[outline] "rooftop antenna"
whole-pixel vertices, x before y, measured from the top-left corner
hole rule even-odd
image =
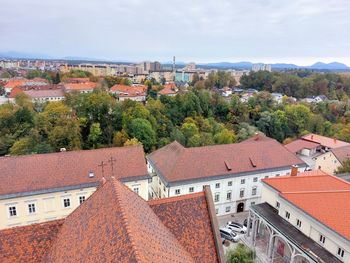
[[[116,159],[111,156],[109,160],[107,161],[110,163],[112,172],[112,176],[114,177],[114,164],[116,161]]]
[[[104,168],[107,164],[103,161],[101,161],[101,163],[97,166],[101,167],[102,177],[104,177]]]

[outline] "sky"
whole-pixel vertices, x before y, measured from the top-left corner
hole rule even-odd
[[[56,58],[71,56],[135,62],[146,60],[170,61],[175,54],[178,61],[203,63],[227,61],[232,62],[245,61],[269,63],[295,63],[299,65],[309,65],[319,61],[328,62],[337,61],[350,65],[350,0],[344,0],[184,0],[21,0],[0,0],[0,52],[12,51],[36,54],[45,54]]]

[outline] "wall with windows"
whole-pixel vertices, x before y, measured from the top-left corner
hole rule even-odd
[[[315,165],[315,169],[320,169],[325,172],[331,174],[335,174],[335,172],[341,165],[341,164],[331,151],[321,155],[316,158]]]
[[[49,193],[24,197],[20,197],[0,200],[0,229],[37,223],[63,218],[67,216],[93,193],[96,189],[94,186],[89,188],[77,189],[65,191]],[[140,195],[143,199],[148,200],[148,179],[144,180],[125,182],[124,184],[132,190]]]
[[[345,262],[350,262],[350,241],[346,240],[310,216],[305,213],[301,210],[295,206],[279,196],[277,191],[268,186],[264,185],[262,187],[262,194],[261,201],[266,202],[277,209],[280,216],[287,221],[292,225],[299,229],[303,234],[309,237],[315,241],[330,252]],[[340,248],[340,255],[338,255],[338,251]],[[331,207],[330,212],[331,214]]]
[[[231,175],[226,178],[217,180],[210,180],[206,177],[203,181],[197,182],[180,184],[177,186],[172,186],[167,188],[165,182],[163,182],[161,178],[157,176],[155,171],[149,162],[148,164],[148,170],[150,174],[154,176],[152,180],[151,187],[154,191],[155,198],[163,198],[193,193],[202,191],[204,185],[210,185],[210,186],[214,200],[215,208],[218,215],[223,215],[237,212],[237,209],[242,207],[243,211],[247,211],[252,204],[256,204],[260,202],[261,190],[261,179],[268,177],[272,177],[289,174],[290,172],[290,168],[285,168],[280,170],[268,172],[258,172],[255,174],[240,176]]]

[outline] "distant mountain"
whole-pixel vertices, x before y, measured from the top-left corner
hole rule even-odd
[[[244,62],[245,61],[241,62],[237,62],[233,63],[229,62],[223,62],[213,63],[199,64],[199,66],[209,67],[218,68],[234,68],[249,69],[252,67],[253,63],[249,62]]]
[[[60,58],[63,60],[71,60],[86,61],[101,61],[105,62],[109,60],[107,60],[94,58],[85,57],[75,56],[67,56]]]
[[[314,69],[330,69],[328,70],[350,69],[348,66],[342,63],[336,62],[328,63],[318,62],[309,67],[309,68]]]
[[[28,53],[12,51],[7,51],[9,52],[0,52],[0,58],[7,59],[52,59],[52,57],[45,54],[32,53]]]

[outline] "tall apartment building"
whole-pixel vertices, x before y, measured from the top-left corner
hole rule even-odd
[[[267,71],[271,72],[271,65],[269,64],[253,64],[252,69],[252,71],[256,72],[259,71]]]
[[[307,166],[304,162],[286,149],[277,141],[262,135],[256,135],[256,136],[240,143],[232,144],[187,148],[184,147],[176,141],[152,153],[147,156],[148,170],[152,177],[152,183],[150,189],[151,194],[155,198],[178,196],[203,190],[203,185],[210,185],[212,190],[216,213],[221,215],[248,210],[251,205],[259,203],[261,195],[261,180],[265,178],[274,177],[289,174],[292,165],[297,165],[302,169]]]
[[[100,184],[104,177],[114,176],[143,198],[148,201],[148,181],[151,177],[148,175],[142,146],[134,146],[130,147],[113,148],[79,151],[72,151],[44,154],[38,154],[14,157],[0,157],[0,164],[1,169],[0,176],[0,229],[16,226],[20,226],[63,218],[69,214],[93,193]]]

